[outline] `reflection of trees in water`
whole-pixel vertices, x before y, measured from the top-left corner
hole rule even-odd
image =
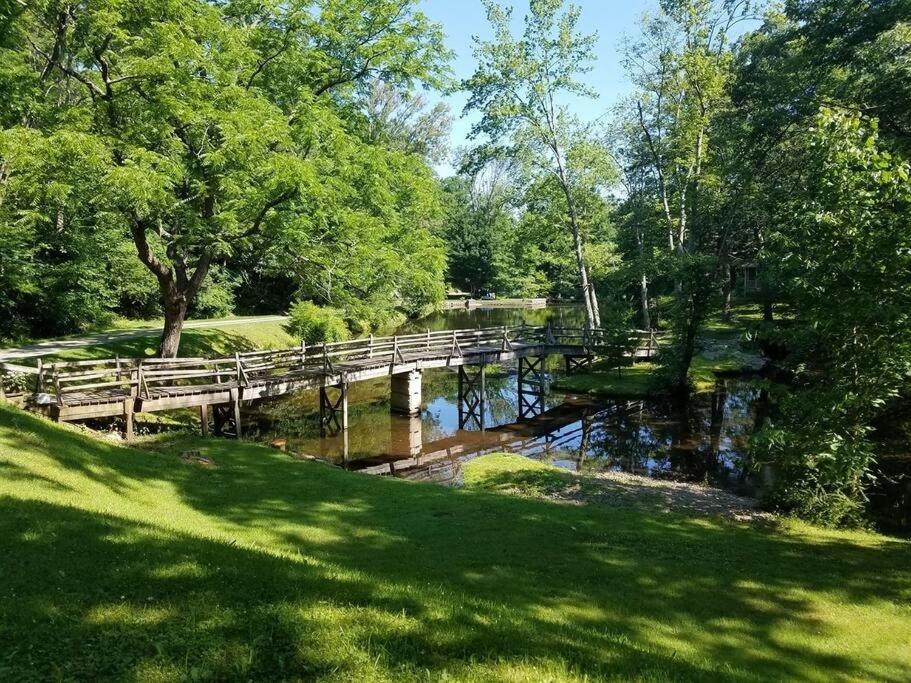
[[[594,416],[590,439],[591,443],[589,457],[586,463],[586,469],[591,470],[619,469],[635,473],[648,473],[652,468],[650,461],[660,457],[663,445],[651,429],[643,428],[642,414],[645,404],[641,401],[616,401],[609,404],[606,409]]]
[[[687,399],[627,402],[619,401],[611,403],[600,413],[594,416],[588,452],[584,460],[584,468],[588,470],[620,469],[628,472],[714,483],[731,483],[732,473],[742,472],[748,436],[755,428],[757,406],[761,404],[761,390],[741,381],[724,379],[717,382],[712,393]]]

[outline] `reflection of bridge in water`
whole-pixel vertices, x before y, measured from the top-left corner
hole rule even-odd
[[[529,418],[521,418],[516,422],[477,431],[461,430],[456,434],[426,443],[422,439],[422,425],[420,417],[414,417],[409,420],[393,420],[391,440],[392,447],[388,457],[372,457],[350,461],[344,457],[346,468],[372,474],[391,475],[414,479],[432,478],[437,481],[453,479],[458,473],[461,463],[491,452],[506,451],[520,452],[530,457],[545,456],[571,445],[580,444],[579,458],[583,458],[593,426],[592,416],[605,413],[604,406],[582,399],[569,398],[564,403]]]

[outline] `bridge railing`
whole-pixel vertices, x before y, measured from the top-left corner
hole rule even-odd
[[[551,331],[556,342],[561,345],[572,346],[579,346],[593,354],[597,354],[606,352],[616,355],[634,353],[638,356],[643,355],[649,359],[658,353],[658,342],[660,334],[654,330],[637,330],[621,331],[602,329],[554,327]]]
[[[505,351],[520,343],[543,343],[543,328],[497,327],[471,330],[428,331],[414,334],[364,338],[331,343],[311,345],[302,344],[299,348],[274,351],[252,352],[239,354],[248,375],[253,378],[267,378],[274,375],[305,374],[333,371],[335,367],[348,363],[367,361],[367,363],[403,363],[411,359],[437,357],[458,357],[469,351],[480,348]]]
[[[394,365],[419,359],[456,358],[482,350],[505,353],[524,346],[575,346],[592,355],[607,354],[613,349],[630,348],[641,350],[649,357],[658,350],[657,335],[652,331],[635,330],[625,335],[606,330],[522,325],[436,331],[379,337],[372,336],[353,340],[275,350],[246,352],[220,358],[126,359],[121,358],[58,362],[31,367],[0,363],[0,392],[19,397],[33,387],[36,396],[48,392],[59,405],[64,405],[69,397],[79,394],[81,400],[97,396],[146,398],[171,392],[189,392],[248,386],[252,382],[270,381],[279,378],[292,379],[336,372],[338,367],[355,363],[362,367],[386,364]],[[16,377],[17,394],[10,377]]]

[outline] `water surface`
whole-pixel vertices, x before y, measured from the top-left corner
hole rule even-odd
[[[747,454],[747,441],[762,413],[763,395],[759,384],[742,378],[719,379],[713,392],[683,402],[666,399],[600,401],[548,391],[543,398],[543,415],[520,421],[517,373],[514,365],[488,366],[482,429],[476,423],[460,427],[457,372],[446,369],[424,371],[422,412],[420,416],[412,419],[390,413],[388,378],[351,385],[349,397],[349,431],[323,437],[319,429],[317,392],[305,392],[255,406],[246,422],[263,440],[284,439],[290,452],[320,457],[354,470],[455,483],[460,483],[461,464],[480,454],[497,451],[515,452],[576,471],[620,470],[641,475],[707,483],[739,491],[749,490],[743,467]],[[481,309],[446,311],[408,326],[402,332],[521,324],[542,325],[549,321],[566,326],[582,325],[582,310],[567,306],[544,309]],[[550,357],[546,377],[552,383],[563,371],[561,357]]]

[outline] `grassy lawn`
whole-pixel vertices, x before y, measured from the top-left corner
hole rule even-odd
[[[463,490],[348,473],[248,443],[172,437],[129,449],[0,405],[0,680],[128,678],[141,680],[242,679],[572,680],[590,678],[665,680],[855,679],[908,680],[911,675],[911,552],[909,543],[867,533],[830,532],[790,523],[777,528],[633,509],[561,504],[498,492],[511,473],[497,457],[470,464]],[[178,457],[187,450],[198,450],[203,459]]]
[[[656,364],[650,363],[640,363],[622,368],[620,372],[609,364],[596,364],[591,372],[583,373],[560,377],[553,386],[555,390],[595,396],[608,396],[640,398],[659,393],[661,388],[655,381]]]
[[[740,349],[739,339],[746,331],[754,328],[761,322],[762,312],[757,304],[741,304],[732,308],[731,320],[724,322],[718,314],[707,321],[703,327],[699,339],[700,350],[693,358],[689,373],[691,383],[696,393],[714,390],[717,375],[737,373],[752,363],[758,352]],[[555,383],[554,388],[558,390],[600,396],[643,398],[660,393],[665,389],[657,375],[658,365],[653,363],[639,363],[623,368],[621,374],[609,363],[596,363],[592,372],[563,377]]]
[[[181,336],[179,355],[183,357],[211,357],[261,349],[289,348],[299,343],[285,330],[283,321],[267,321],[254,324],[232,324],[228,322],[213,328],[185,329]],[[45,357],[48,362],[57,359],[78,360],[100,358],[111,358],[118,355],[124,358],[135,358],[157,354],[159,334],[135,338],[116,340],[95,345],[71,349],[59,354]]]

